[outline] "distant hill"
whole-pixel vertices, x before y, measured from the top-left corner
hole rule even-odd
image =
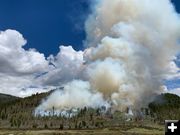
[[[0,93],[0,105],[5,103],[13,101],[19,99],[19,97],[17,97],[5,94]]]
[[[9,95],[4,94],[0,94],[0,105],[3,105],[3,107],[7,107],[8,108],[14,106],[18,106],[20,102],[21,104],[25,104],[27,103],[27,106],[21,106],[22,107],[24,108],[22,109],[30,108],[30,106],[28,106],[30,104],[36,105],[32,107],[36,107],[39,103],[40,105],[41,100],[46,98],[52,91],[49,92],[43,93],[38,94],[40,93],[38,93],[34,94],[28,97],[22,98]]]
[[[7,95],[1,94],[0,98],[2,102],[0,104],[0,129],[3,128],[8,128],[12,127],[17,128],[21,127],[25,128],[27,127],[29,128],[33,126],[34,120],[33,112],[36,107],[41,103],[42,99],[44,99],[53,91],[50,91],[50,92],[38,94],[38,93],[28,97],[23,98],[19,98]]]
[[[51,90],[51,91],[43,93],[37,93],[32,95],[28,97],[22,98],[10,95],[0,93],[0,105],[3,104],[5,105],[3,106],[9,105],[7,106],[11,105],[15,105],[20,102],[28,102],[34,104],[36,99],[37,101],[38,99],[38,103],[43,99],[45,98],[53,92],[55,90]]]
[[[180,97],[174,94],[166,93],[167,94],[162,94],[157,96],[153,102],[149,104],[149,109],[151,110],[152,116],[156,118],[156,120],[161,121],[162,121],[170,119],[180,119]]]

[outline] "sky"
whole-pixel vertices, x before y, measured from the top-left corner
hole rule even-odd
[[[22,33],[26,40],[28,41],[25,47],[26,49],[31,48],[36,48],[39,52],[43,53],[47,56],[51,54],[57,54],[59,45],[72,45],[75,50],[79,50],[83,48],[83,40],[85,40],[84,22],[86,19],[90,11],[89,7],[88,0],[30,0],[1,0],[0,9],[0,30],[14,29]],[[174,3],[178,12],[180,12],[180,0],[172,0]]]
[[[0,30],[5,32],[0,37],[4,45],[11,46],[11,42],[17,46],[15,47],[20,49],[12,57],[9,52],[9,54],[3,54],[4,52],[1,48],[0,54],[2,58],[4,56],[13,58],[1,66],[0,72],[9,73],[6,74],[7,78],[3,79],[4,74],[0,74],[0,81],[6,83],[2,83],[4,89],[0,92],[11,94],[11,92],[14,94],[18,91],[13,88],[9,93],[5,90],[8,85],[7,82],[11,81],[15,84],[17,78],[14,76],[19,76],[20,83],[17,83],[17,88],[23,89],[32,88],[28,91],[34,92],[32,91],[38,87],[33,85],[34,74],[36,78],[47,73],[48,72],[47,68],[53,68],[61,65],[65,60],[62,62],[62,57],[65,59],[68,54],[66,54],[66,48],[62,47],[60,52],[64,52],[63,56],[59,51],[59,46],[62,45],[67,46],[72,45],[73,49],[70,46],[69,49],[73,55],[72,58],[76,58],[79,63],[83,61],[81,56],[82,52],[80,50],[84,49],[83,43],[86,38],[85,28],[84,23],[91,11],[90,9],[89,0],[28,0],[0,0]],[[38,80],[37,84],[42,85],[39,83],[52,84],[57,84],[58,81],[63,79],[60,77],[56,77],[52,80],[48,80],[56,74],[60,72],[60,76],[67,72],[72,74],[72,79],[75,75],[70,68],[63,73],[57,70],[52,73],[41,80]],[[176,89],[180,87],[180,78],[175,80],[167,81],[166,84],[169,88],[176,88]],[[177,10],[180,14],[180,0],[172,0]],[[45,59],[50,59],[52,66],[50,67]],[[16,57],[19,61],[18,60],[13,66],[12,64]],[[179,59],[177,59],[175,64],[180,65]],[[29,75],[23,79],[20,77],[24,75]],[[5,61],[5,57],[4,59],[0,60],[0,64]],[[33,60],[34,62],[36,58],[38,62],[34,65]],[[68,63],[72,63],[72,60],[67,59]],[[6,31],[7,29],[11,29],[17,31]],[[27,86],[20,87],[26,82]],[[7,36],[10,41],[6,42],[5,43]],[[28,71],[25,71],[24,67],[28,67]],[[20,90],[22,96],[26,95]],[[18,42],[13,41],[18,37]],[[62,80],[70,80],[68,77]],[[31,48],[34,48],[34,50],[27,50]],[[23,65],[19,64],[23,61],[24,63]],[[12,46],[11,51],[14,52],[13,48]],[[40,62],[41,66],[37,64]],[[77,70],[78,69],[78,65],[76,65]],[[13,73],[9,72],[13,70]],[[75,50],[78,51],[76,54]]]
[[[87,17],[89,10],[88,4],[87,0],[51,0],[53,1],[47,0],[29,0],[31,1],[25,0],[1,0],[0,9],[0,30],[14,29],[22,33],[25,38],[28,42],[25,48],[35,48],[39,51],[44,53],[47,56],[51,54],[57,54],[59,45],[74,45],[73,47],[77,50],[82,49],[82,43],[85,38],[84,26],[84,22]]]

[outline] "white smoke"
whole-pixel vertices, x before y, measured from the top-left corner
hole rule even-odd
[[[153,95],[162,92],[161,88],[163,79],[169,72],[169,64],[172,60],[173,56],[179,51],[178,42],[180,34],[180,21],[179,14],[177,14],[170,0],[99,0],[93,8],[93,13],[91,14],[86,22],[87,39],[85,43],[88,48],[84,52],[84,60],[86,61],[82,71],[85,76],[87,82],[78,81],[74,81],[71,83],[67,83],[63,92],[56,92],[40,105],[40,108],[45,110],[54,107],[57,109],[83,107],[85,106],[96,107],[105,101],[111,101],[114,105],[116,109],[123,110],[128,106],[132,106],[137,108],[147,104],[152,99]],[[100,94],[104,95],[100,98],[98,98]],[[94,94],[92,90],[96,91]],[[84,83],[86,84],[84,88]]]
[[[65,85],[63,90],[58,90],[51,94],[48,99],[44,102],[36,109],[35,113],[37,114],[43,110],[52,110],[53,107],[56,111],[56,112],[60,112],[66,110],[76,109],[79,108],[81,109],[85,107],[91,107],[96,108],[104,106],[108,106],[108,103],[103,100],[103,98],[102,94],[94,90],[94,91],[91,90],[89,82],[87,82],[79,80],[75,80],[75,81],[70,82]]]

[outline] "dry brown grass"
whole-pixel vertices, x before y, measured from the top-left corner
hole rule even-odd
[[[95,129],[97,130],[29,130],[25,131],[21,130],[17,131],[9,130],[0,130],[0,135],[163,135],[164,133],[164,131],[163,126],[160,126],[155,128],[149,127],[150,128],[146,127],[145,128],[141,127],[133,127],[130,129],[126,130],[120,129],[122,128],[109,129],[107,128],[99,130]]]

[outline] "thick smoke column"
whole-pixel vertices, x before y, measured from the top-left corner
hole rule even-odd
[[[88,48],[84,52],[85,65],[82,71],[84,75],[82,78],[83,81],[74,81],[71,83],[67,83],[63,92],[57,96],[59,94],[52,94],[49,99],[42,103],[39,108],[46,110],[53,106],[58,110],[68,107],[72,108],[88,106],[94,108],[107,102],[104,101],[112,102],[114,107],[119,110],[124,110],[125,107],[132,106],[133,108],[137,108],[147,104],[152,99],[155,94],[162,92],[161,86],[165,75],[168,74],[168,66],[173,57],[179,51],[178,42],[180,34],[180,19],[173,6],[170,0],[99,0],[92,9],[93,11],[86,22],[87,39],[85,44]],[[88,87],[83,87],[82,83],[88,84]],[[73,103],[70,98],[75,96]],[[71,86],[71,92],[66,88]],[[88,102],[83,98],[88,96]],[[83,95],[83,91],[88,92]],[[80,98],[82,101],[75,100]],[[100,98],[95,98],[99,96]]]
[[[56,91],[48,98],[46,102],[42,103],[42,104],[38,109],[40,110],[44,108],[51,110],[53,105],[53,107],[57,110],[59,109],[62,110],[69,110],[73,108],[91,107],[93,106],[97,108],[106,104],[103,99],[102,96],[103,95],[99,93],[95,93],[92,91],[90,91],[90,86],[89,82],[87,82],[79,80],[76,80],[66,84],[63,90],[60,90]],[[55,100],[58,99],[60,100]]]

